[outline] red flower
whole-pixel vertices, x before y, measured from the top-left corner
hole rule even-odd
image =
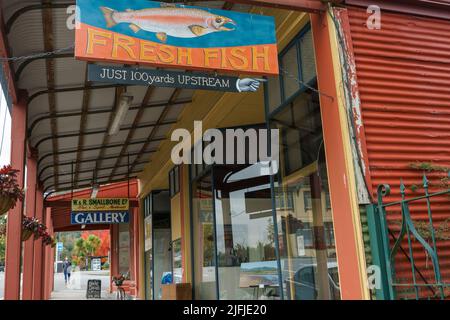
[[[0,169],[0,196],[8,197],[14,200],[14,206],[17,200],[24,200],[24,194],[23,190],[19,186],[17,180],[17,174],[19,171],[14,169],[9,165]]]

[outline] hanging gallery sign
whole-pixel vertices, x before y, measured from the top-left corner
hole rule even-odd
[[[273,17],[207,8],[170,4],[144,0],[126,0],[122,1],[104,0],[77,0],[77,20],[75,57],[79,59],[91,61],[105,61],[129,64],[135,64],[192,70],[213,70],[238,74],[278,75],[279,71],[275,26]]]
[[[129,223],[129,198],[95,198],[93,199],[72,199],[71,210],[71,224],[76,225],[82,224],[86,225],[91,224],[112,224]]]
[[[108,66],[88,64],[88,81],[93,82],[113,83],[117,84],[168,87],[182,88],[196,90],[211,90],[229,92],[256,92],[260,87],[260,83],[267,80],[259,78],[245,78],[241,79],[233,76],[218,76],[210,74],[194,72],[191,73],[130,67]]]

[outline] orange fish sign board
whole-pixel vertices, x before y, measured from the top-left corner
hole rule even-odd
[[[166,4],[153,1],[135,0],[118,1],[106,0],[77,0],[78,4],[75,54],[78,59],[92,61],[103,61],[130,64],[148,65],[156,67],[178,68],[185,70],[205,70],[226,72],[238,74],[279,75],[277,40],[276,42],[274,18],[243,13],[180,5]]]

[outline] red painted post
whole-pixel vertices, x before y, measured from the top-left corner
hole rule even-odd
[[[43,246],[43,256],[42,277],[43,279],[42,284],[43,292],[42,299],[46,300],[50,299],[51,292],[52,290],[52,286],[51,281],[54,279],[50,275],[52,269],[51,265],[51,257],[52,251],[50,246]],[[52,228],[51,223],[51,208],[46,208],[45,219],[45,223],[49,230],[48,230],[50,234]]]
[[[41,300],[43,296],[43,261],[44,255],[43,250],[42,239],[36,240],[34,245],[33,274],[32,297],[33,300]],[[43,191],[42,186],[38,186],[36,193],[36,218],[43,222],[44,220],[43,195]]]
[[[4,300],[20,300],[20,294],[21,258],[21,229],[23,209],[23,201],[18,201],[14,209],[10,210],[8,214],[5,265],[5,283]],[[11,164],[13,168],[20,170],[18,177],[19,186],[23,189],[24,183],[25,150],[26,134],[27,106],[27,93],[21,90],[17,103],[13,104],[12,108],[11,153]]]
[[[130,212],[131,217],[130,215],[129,231],[130,239],[129,247],[130,255],[129,253],[130,259],[129,267],[130,273],[130,278],[133,282],[135,279],[135,247],[134,245],[136,240],[135,237],[135,223],[134,219],[135,213],[133,209],[131,209]]]
[[[133,211],[134,231],[134,254],[135,262],[134,266],[135,272],[135,276],[136,296],[139,297],[140,295],[140,287],[139,283],[140,279],[140,253],[141,255],[140,246],[140,232],[139,215],[140,211],[139,208],[133,208],[132,211]]]
[[[28,148],[27,157],[27,173],[26,182],[25,215],[28,217],[35,217],[36,199],[36,189],[37,167],[37,155],[35,151]],[[24,243],[23,275],[22,299],[27,300],[32,300],[33,282],[34,250],[34,238],[32,237]]]
[[[361,244],[358,240],[357,226],[353,217],[358,213],[357,201],[351,196],[356,192],[351,187],[351,180],[348,165],[351,155],[348,154],[344,137],[346,123],[341,123],[341,118],[337,81],[333,57],[333,53],[337,54],[332,44],[333,23],[329,21],[326,13],[319,15],[310,14],[311,25],[316,57],[318,87],[320,91],[332,97],[320,95],[320,101],[323,129],[324,143],[327,166],[336,247],[339,270],[339,279],[341,291],[341,299],[346,300],[369,299],[365,278],[365,268],[361,252]]]
[[[53,290],[54,280],[54,270],[55,252],[54,248],[52,248],[49,244],[47,247],[48,252],[47,279],[48,283],[47,300],[51,298],[51,294]],[[53,221],[51,215],[51,210],[48,210],[48,219],[47,221],[48,231],[51,236],[54,237],[53,225]]]
[[[118,232],[118,228],[116,224],[112,225],[111,224],[110,233],[110,241],[111,245],[110,252],[110,279],[113,276],[117,275],[119,270],[118,265],[118,238],[117,240]],[[112,284],[110,287],[110,292],[112,292]]]

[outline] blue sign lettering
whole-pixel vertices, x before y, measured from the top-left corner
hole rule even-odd
[[[114,224],[129,223],[129,211],[106,211],[104,212],[71,212],[71,225],[77,225],[100,224]]]

